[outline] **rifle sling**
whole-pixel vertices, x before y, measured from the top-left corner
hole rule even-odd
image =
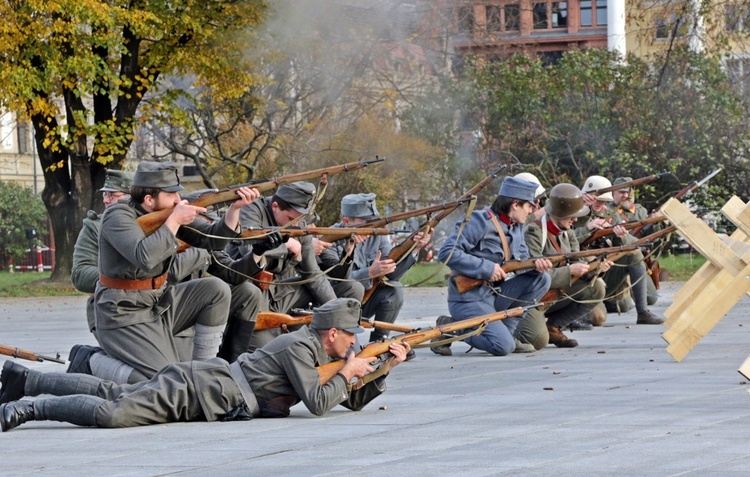
[[[502,243],[504,255],[504,260],[506,261],[511,259],[508,242],[504,232],[495,214],[491,212],[490,215],[491,220],[496,228],[498,232],[500,239]]]
[[[415,344],[412,348],[414,349],[423,348],[430,348],[452,343],[456,341],[461,341],[473,336],[477,335],[483,332],[489,322],[485,322],[477,327],[473,330],[463,334],[451,336],[450,335],[441,335],[443,336],[450,336],[446,338],[441,338],[433,340],[428,343]]]

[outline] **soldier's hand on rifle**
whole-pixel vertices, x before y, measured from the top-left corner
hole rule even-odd
[[[257,189],[253,188],[245,187],[240,187],[235,190],[239,198],[231,204],[230,209],[239,209],[244,206],[248,205],[260,197],[260,193]]]
[[[614,264],[615,263],[609,260],[602,260],[599,266],[599,269],[600,273],[604,273],[608,271]]]
[[[178,226],[191,224],[199,214],[207,213],[206,208],[190,205],[187,200],[182,200],[176,204],[173,211],[167,220],[167,222],[172,222]]]
[[[392,363],[392,366],[394,366],[405,361],[407,353],[410,351],[411,347],[407,342],[395,342],[395,341],[389,344],[389,352],[395,356],[395,358]]]
[[[350,236],[346,243],[345,248],[345,252],[348,256],[352,253],[356,245],[363,243],[368,237],[361,235],[355,235]]]
[[[378,357],[358,358],[353,351],[347,355],[346,364],[339,372],[347,378],[347,382],[351,382],[354,377],[361,378],[368,373],[374,371],[374,370],[369,364],[376,360]]]
[[[316,237],[315,236],[312,240],[315,252],[315,255],[318,256],[324,251],[333,245],[332,244],[331,242],[322,241]]]
[[[613,232],[617,237],[621,238],[629,234],[628,230],[623,227],[619,225],[618,225],[613,228]]]
[[[589,268],[588,264],[579,262],[577,263],[572,263],[569,267],[571,276],[576,277],[580,277],[588,273]]]
[[[420,250],[426,246],[429,242],[431,238],[432,233],[425,234],[424,232],[420,232],[414,235],[413,239],[417,244],[414,249],[415,252]]]
[[[583,197],[584,204],[590,207],[591,206],[595,204],[599,198],[595,195],[591,194],[583,194],[582,199]]]
[[[386,275],[391,273],[396,270],[396,265],[393,260],[387,258],[381,261],[381,251],[378,251],[377,255],[375,259],[372,264],[368,268],[368,272],[370,277],[376,277]]]
[[[297,259],[301,258],[301,245],[299,241],[293,238],[289,238],[286,244],[287,249],[292,258]]]
[[[554,268],[554,264],[549,260],[545,258],[546,259],[539,259],[535,260],[535,269],[540,272],[546,272]]]
[[[494,266],[493,273],[490,279],[490,281],[495,282],[504,280],[507,276],[507,273],[502,269],[501,265],[496,263]]]
[[[600,218],[592,218],[586,225],[587,229],[591,231],[601,229],[605,227],[608,223],[608,219]]]
[[[276,248],[290,240],[290,238],[288,235],[282,236],[278,231],[271,233],[267,235],[265,239],[257,242],[252,245],[252,253],[257,256],[261,256],[268,251]]]

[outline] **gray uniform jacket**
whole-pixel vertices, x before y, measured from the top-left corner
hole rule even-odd
[[[322,274],[316,258],[311,236],[298,237],[302,250],[300,260],[293,259],[284,244],[263,254],[266,261],[265,270],[275,274],[275,281],[300,277],[304,280],[313,279],[304,285],[317,303],[325,303],[336,298],[335,293],[326,276]],[[271,211],[272,196],[261,200],[257,200],[241,209],[241,223],[244,228],[265,228],[277,226]],[[270,285],[269,290],[263,293],[273,302],[283,302],[291,295],[295,293],[294,286],[282,285]],[[232,246],[229,253],[233,258],[237,259],[249,252],[248,246],[243,246],[238,247]]]
[[[208,235],[228,238],[210,238],[181,226],[177,237],[164,225],[147,237],[137,222],[137,218],[147,213],[138,204],[119,202],[108,208],[102,216],[102,223],[99,240],[99,272],[103,275],[114,278],[139,280],[157,277],[169,271],[177,251],[178,238],[194,246],[211,250],[220,250],[239,234],[226,226],[223,218],[213,224],[199,218],[189,226]],[[155,321],[173,305],[171,287],[167,286],[156,290],[122,290],[106,287],[98,283],[96,290],[96,315],[97,329],[113,329],[128,325]]]
[[[368,267],[376,260],[378,252],[381,252],[381,260],[388,258],[392,248],[389,236],[372,235],[360,244],[356,245],[351,260],[351,267],[348,278],[358,281],[363,285],[366,290],[372,288],[372,279],[368,280],[369,274]],[[346,240],[336,241],[334,246],[321,253],[321,262],[325,264],[338,262],[344,257]],[[411,252],[406,258],[399,263],[394,271],[386,277],[392,281],[399,281],[409,269],[417,260]],[[332,227],[344,227],[344,223],[338,223]]]
[[[367,384],[357,391],[347,392],[347,383],[343,375],[338,374],[325,384],[321,384],[316,367],[333,361],[326,353],[318,333],[303,325],[299,330],[279,336],[262,348],[252,353],[242,354],[237,360],[245,377],[258,401],[263,417],[265,409],[270,408],[268,403],[279,398],[289,398],[289,406],[302,401],[309,411],[316,415],[323,415],[338,404],[353,410],[360,410],[373,399],[386,390],[384,375]]]
[[[71,281],[77,290],[91,295],[87,301],[87,319],[90,332],[95,329],[94,294],[99,276],[98,261],[98,248],[99,230],[101,226],[100,216],[95,211],[89,210],[85,218],[74,247]]]
[[[546,242],[542,243],[543,234],[541,225],[536,222],[531,222],[527,227],[525,234],[526,243],[532,257],[536,257],[546,255],[555,255],[561,253],[555,249],[549,237],[553,236],[557,241],[562,253],[578,252],[580,250],[578,241],[573,230],[559,231],[559,234],[555,235],[553,226],[548,225]],[[571,283],[570,265],[558,266],[549,271],[552,280],[550,288],[555,289],[570,287]],[[585,260],[579,259],[578,262],[585,262]],[[546,221],[546,216],[541,219]]]
[[[507,259],[526,259],[530,257],[528,248],[524,240],[524,224],[514,224],[510,227],[498,219],[508,242],[511,257],[505,257],[501,240],[497,229],[491,220],[492,210],[488,207],[482,210],[473,212],[460,237],[457,234],[461,222],[456,224],[456,230],[445,241],[438,254],[438,259],[443,263],[451,256],[447,264],[453,272],[470,277],[485,280],[490,280],[494,271],[494,264],[501,264]],[[449,281],[448,301],[463,302],[470,302],[489,299],[492,292],[489,287],[479,287],[459,295],[452,277]]]

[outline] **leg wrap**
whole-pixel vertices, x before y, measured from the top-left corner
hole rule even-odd
[[[111,357],[103,353],[97,353],[91,356],[90,361],[91,370],[94,376],[120,384],[127,384],[131,373],[135,371],[133,367],[121,361]]]
[[[224,326],[208,326],[196,323],[195,326],[195,333],[192,360],[204,361],[216,357],[223,334]]]
[[[35,420],[52,420],[66,422],[81,426],[85,426],[96,427],[96,409],[101,403],[106,402],[102,399],[94,396],[74,395],[76,396],[70,396],[40,399],[34,402],[34,408]]]
[[[94,376],[83,374],[51,373],[44,373],[30,370],[25,386],[25,394],[28,396],[35,396],[43,394],[50,394],[58,396],[65,396],[77,394],[93,395],[97,395],[99,387],[103,380]]]

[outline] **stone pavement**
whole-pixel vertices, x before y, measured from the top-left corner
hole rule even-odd
[[[206,475],[345,476],[355,475],[597,476],[745,476],[749,473],[750,442],[750,390],[736,370],[750,351],[749,303],[747,296],[678,364],[665,352],[661,326],[635,326],[635,312],[609,316],[606,327],[572,334],[581,344],[575,349],[548,348],[540,352],[499,358],[469,349],[464,343],[453,344],[454,357],[440,357],[425,349],[417,351],[417,358],[396,368],[388,379],[389,390],[360,413],[337,408],[324,417],[314,417],[298,404],[289,418],[227,423],[184,423],[114,430],[82,428],[55,422],[30,423],[0,435],[0,475],[66,475],[202,476]],[[86,329],[85,297],[0,300],[0,343],[48,354],[66,354],[73,344],[94,342]],[[446,313],[446,289],[408,289],[401,322],[415,326],[432,325],[437,315]],[[666,283],[654,311],[663,313],[680,284]],[[38,370],[65,371],[63,364],[22,362]]]

